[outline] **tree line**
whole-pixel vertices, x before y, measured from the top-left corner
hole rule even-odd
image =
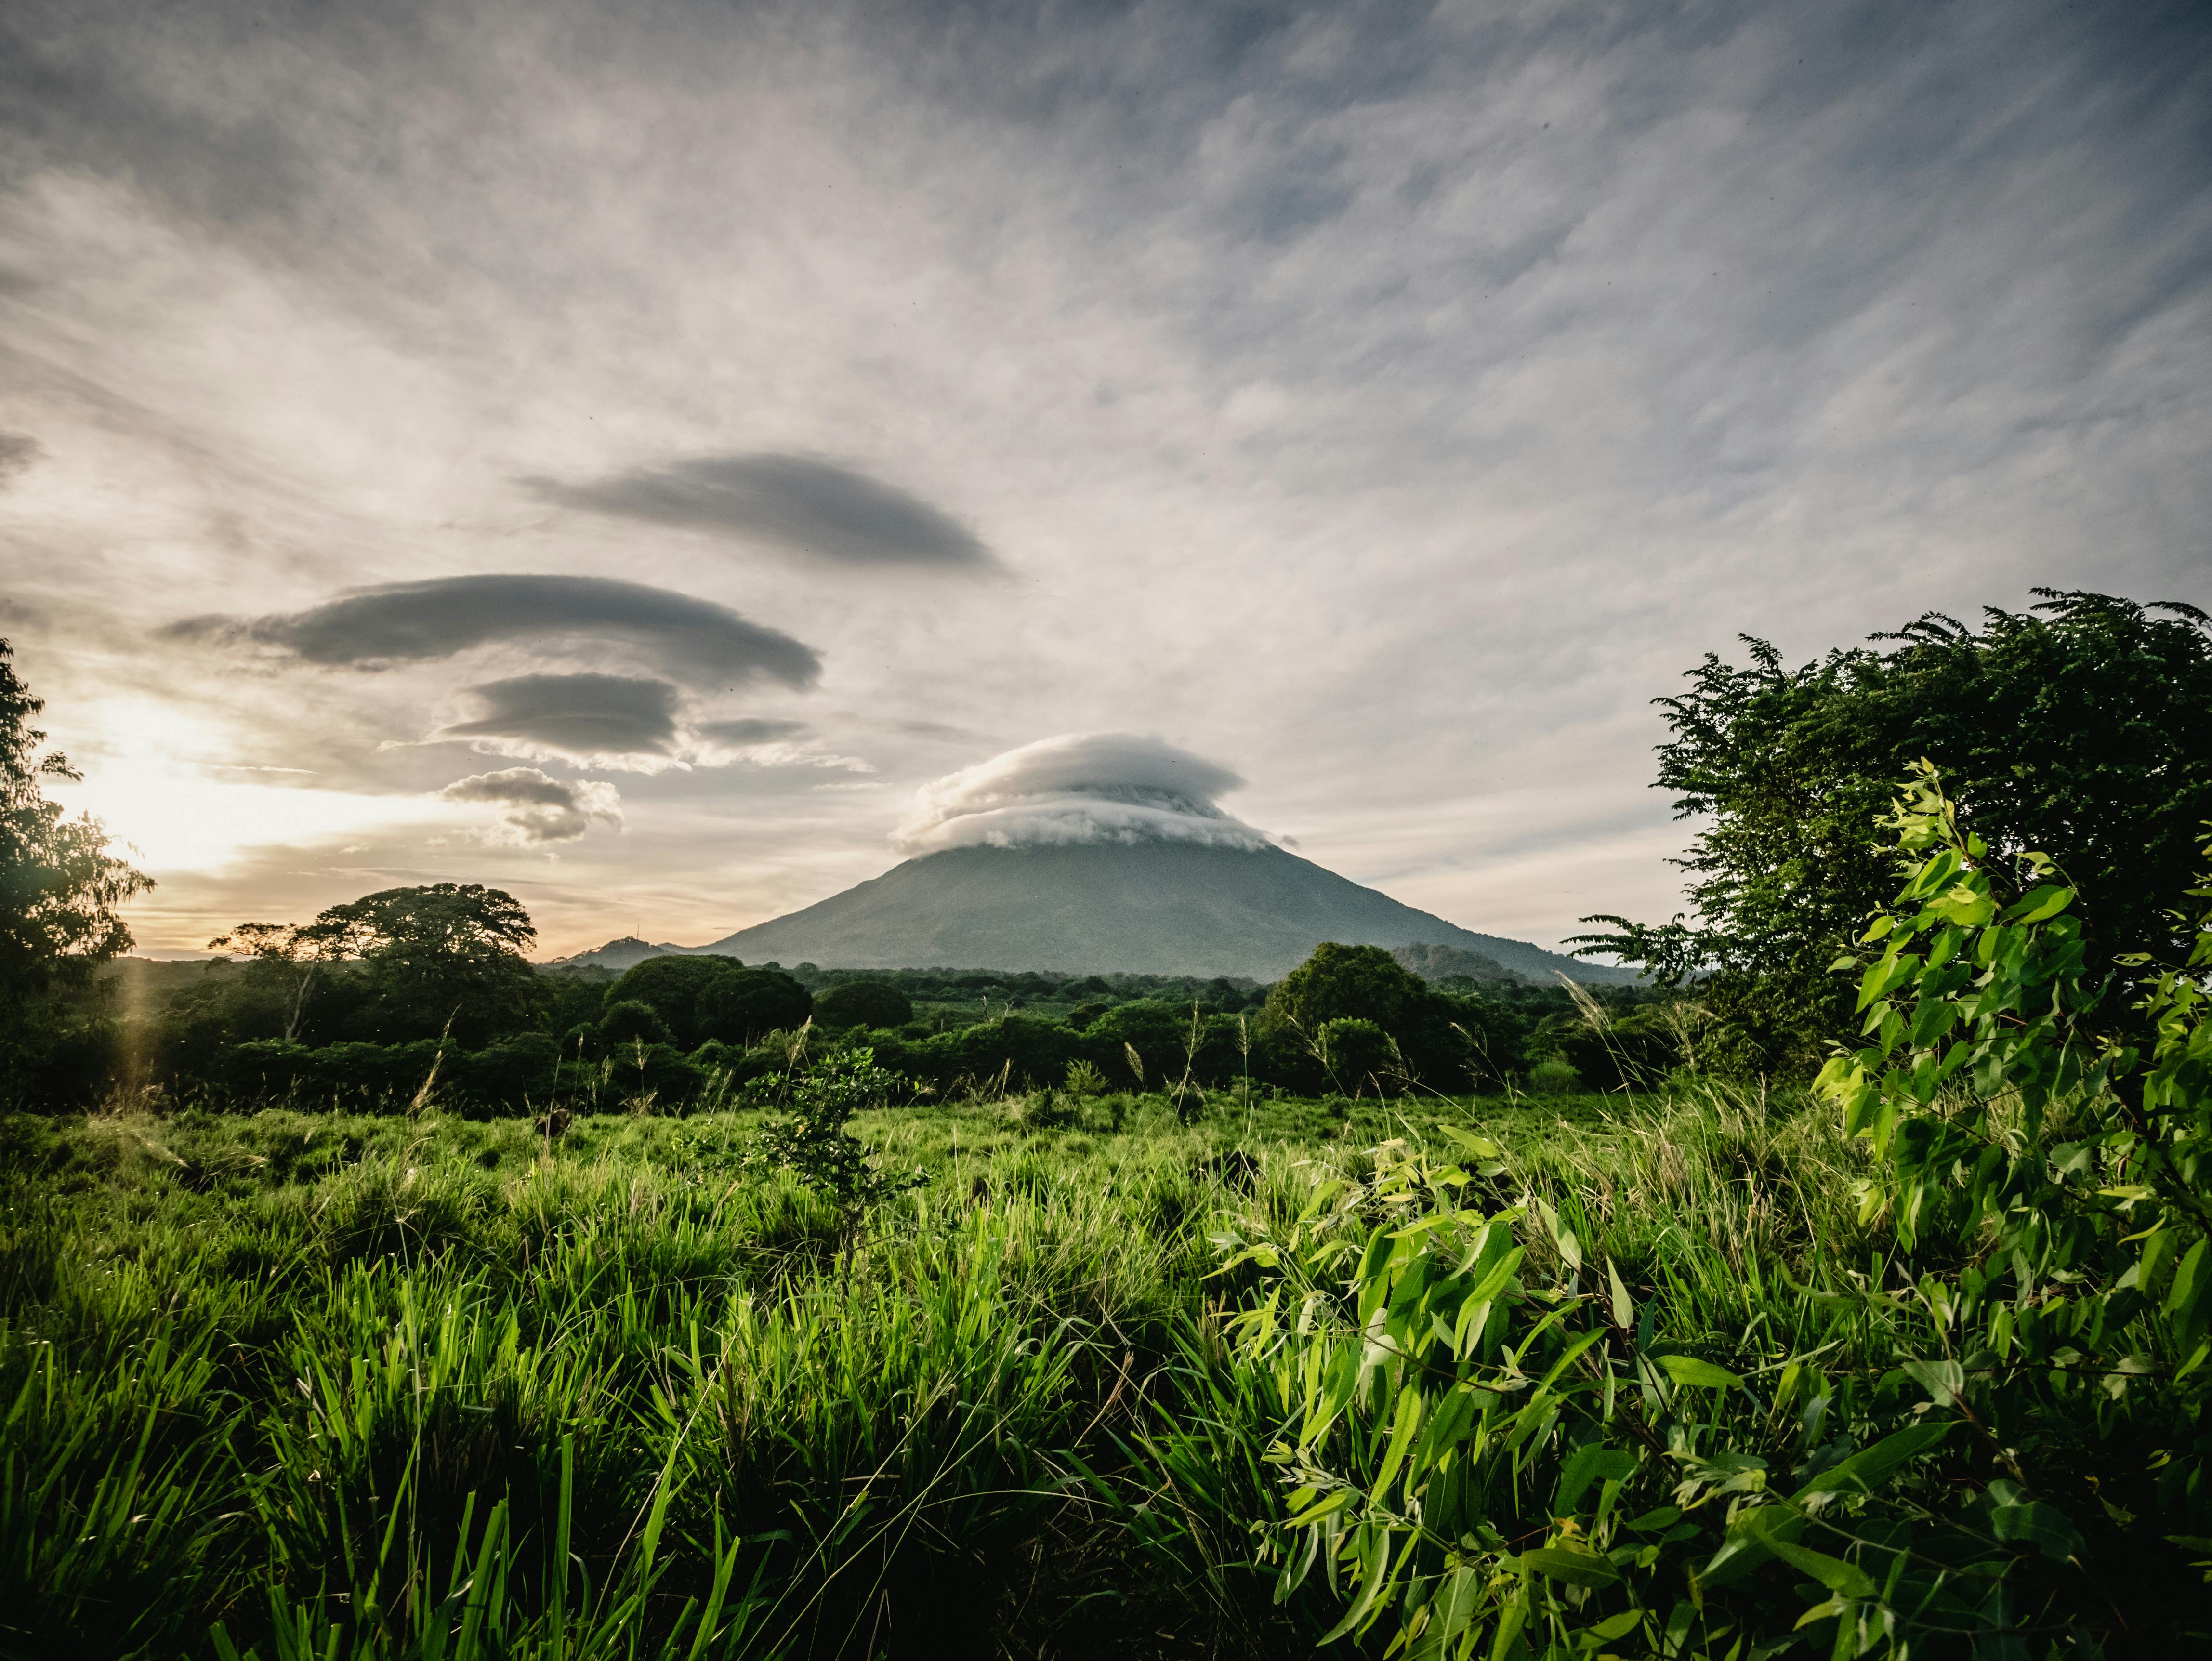
[[[411,1093],[436,1066],[448,1092],[489,1107],[562,1092],[691,1101],[777,1065],[775,1037],[864,1032],[885,1063],[932,1090],[967,1080],[1052,1086],[1079,1064],[1111,1086],[1258,1083],[1301,1092],[1634,1086],[1680,1067],[1744,1080],[1808,1080],[1856,1021],[1829,969],[1899,880],[1883,813],[1906,769],[1926,761],[1999,855],[2042,855],[2095,903],[2080,919],[2091,961],[2180,962],[2197,837],[2212,816],[2212,619],[2193,605],[2041,589],[2027,612],[1989,608],[1975,627],[1936,613],[1793,669],[1771,643],[1747,636],[1747,666],[1707,656],[1682,693],[1658,699],[1669,728],[1656,782],[1699,827],[1683,858],[1689,908],[1665,923],[1599,915],[1577,945],[1641,966],[1644,987],[1589,990],[1424,981],[1376,948],[1328,946],[1281,983],[940,970],[859,974],[692,956],[647,959],[615,981],[531,965],[533,926],[513,896],[469,883],[390,889],[331,908],[304,923],[244,922],[210,944],[243,962],[171,982],[150,1016],[125,1020],[98,970],[130,945],[119,910],[150,881],[112,855],[95,820],[65,817],[41,787],[75,775],[30,723],[40,710],[0,647],[0,1055],[13,1101],[81,1101],[129,1075],[190,1092]]]

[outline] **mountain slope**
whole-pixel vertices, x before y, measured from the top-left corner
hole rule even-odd
[[[839,968],[960,967],[1241,976],[1271,981],[1289,971],[1323,940],[1391,946],[1428,943],[1476,952],[1520,974],[1549,981],[1556,970],[1585,981],[1632,981],[1634,971],[1583,963],[1524,943],[1466,930],[1279,849],[1216,848],[1178,840],[1006,848],[969,846],[924,855],[809,907],[691,950]]]

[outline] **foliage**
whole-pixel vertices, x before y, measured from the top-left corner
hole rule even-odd
[[[2118,1002],[2112,975],[2094,965],[2065,875],[2039,850],[2006,858],[1961,825],[1934,768],[1922,767],[1893,824],[1919,864],[1899,899],[1861,938],[1880,953],[1859,968],[1863,1046],[1831,1060],[1818,1084],[1842,1109],[1847,1132],[1868,1137],[1891,1167],[1866,1203],[1891,1208],[1902,1243],[1972,1242],[1978,1263],[1940,1287],[1950,1341],[1923,1376],[1935,1397],[1997,1445],[2008,1445],[2073,1404],[2094,1402],[2100,1439],[2130,1429],[2156,1441],[2161,1506],[2212,1519],[2212,1448],[2199,1439],[2212,1373],[2212,1037],[2204,978],[2212,970],[2212,910],[2195,922],[2193,950],[2180,970],[2133,960],[2148,977],[2129,1007],[2094,1027],[2100,1006]]]
[[[794,977],[772,967],[739,968],[715,978],[701,989],[696,1005],[698,1031],[702,1037],[732,1043],[750,1043],[772,1032],[798,1031],[811,1019],[812,998]]]
[[[1270,992],[1261,1020],[1269,1028],[1293,1025],[1310,1033],[1339,1018],[1363,1020],[1394,1035],[1410,1031],[1429,1013],[1431,993],[1425,983],[1382,947],[1324,943]]]
[[[711,1013],[719,1006],[710,993],[744,969],[739,959],[720,956],[668,954],[648,958],[629,968],[606,991],[607,1003],[641,1001],[657,1012],[664,1028],[663,1037],[690,1049],[709,1037],[726,1037]]]
[[[817,1024],[828,1030],[841,1031],[850,1027],[889,1028],[902,1025],[914,1018],[913,1002],[904,993],[878,980],[842,982],[814,995],[813,1013]]]
[[[1345,1602],[1332,1638],[1395,1627],[1392,1646],[1458,1658],[1577,1652],[1632,1640],[1665,1656],[1740,1654],[1803,1630],[1832,1655],[1923,1655],[1969,1641],[1997,1653],[2030,1634],[2096,1655],[2124,1618],[2138,1640],[2191,1631],[2181,1553],[2203,1549],[2212,1443],[2203,1433],[2212,1318],[2208,1023],[2202,977],[2212,962],[2212,918],[2198,928],[2189,970],[2154,974],[2128,1040],[2087,1029],[2106,989],[2089,972],[2070,890],[2040,854],[2006,861],[1961,831],[1929,771],[1891,823],[1915,867],[1900,900],[1864,936],[1884,948],[1860,980],[1869,1045],[1830,1064],[1820,1084],[1887,1163],[1863,1182],[1860,1226],[1893,1220],[1903,1278],[1897,1293],[1830,1278],[1807,1289],[1842,1321],[1802,1335],[1742,1329],[1726,1360],[1668,1338],[1612,1259],[1587,1256],[1574,1228],[1539,1196],[1483,1204],[1509,1169],[1496,1141],[1455,1131],[1468,1165],[1441,1164],[1401,1142],[1384,1145],[1368,1182],[1323,1181],[1287,1228],[1255,1220],[1224,1238],[1229,1268],[1263,1270],[1266,1293],[1237,1321],[1242,1354],[1271,1371],[1288,1423],[1269,1455],[1292,1488],[1272,1544],[1285,1596],[1318,1571]],[[1912,1323],[1858,1361],[1850,1316],[1873,1301],[1911,1310]],[[2118,1611],[2100,1585],[2140,1575],[2145,1557],[2160,1563],[2163,1595]]]
[[[1482,1005],[1437,991],[1382,947],[1324,943],[1269,993],[1261,1025],[1276,1056],[1303,1050],[1314,1062],[1299,1082],[1315,1086],[1326,1080],[1344,1091],[1377,1089],[1384,1078],[1394,1093],[1416,1084],[1455,1092],[1478,1076],[1504,1082],[1517,1063],[1517,1056],[1503,1067],[1489,1058]],[[1340,1063],[1326,1058],[1322,1029],[1340,1019],[1365,1023],[1384,1036],[1389,1049]]]
[[[1826,972],[1868,914],[1894,891],[1893,852],[1875,827],[1901,772],[1923,757],[1938,765],[1972,823],[2001,855],[2044,849],[2096,897],[2083,922],[2094,958],[2144,952],[2171,966],[2189,949],[2171,920],[2197,874],[2196,826],[2212,817],[2212,620],[2184,604],[2145,606],[2107,596],[2038,589],[2043,601],[2025,615],[1990,608],[1979,631],[1932,612],[1880,642],[1790,670],[1772,645],[1747,637],[1752,663],[1741,668],[1709,655],[1682,696],[1660,699],[1674,736],[1660,751],[1658,786],[1675,793],[1677,814],[1710,816],[1684,861],[1694,920],[1654,925],[1598,916],[1613,931],[1581,938],[1585,949],[1620,954],[1667,985],[1698,975],[1717,1024],[1706,1043],[1713,1062],[1737,1074],[1809,1074],[1850,1022],[1849,1001]]]
[[[207,949],[245,958],[266,975],[280,975],[291,984],[281,1038],[287,1043],[295,1041],[309,992],[313,989],[318,967],[346,956],[350,930],[328,915],[308,924],[276,924],[250,921],[209,940]]]
[[[651,1043],[667,1043],[672,1036],[667,1023],[654,1005],[641,999],[626,998],[607,1003],[597,1025],[598,1036],[603,1046],[611,1047],[638,1041]]]
[[[27,1014],[33,1002],[58,984],[82,986],[94,965],[129,948],[131,939],[117,908],[152,885],[152,879],[107,853],[109,837],[97,821],[84,814],[71,819],[43,794],[46,781],[75,781],[79,777],[61,752],[40,751],[47,735],[27,724],[45,708],[15,675],[8,643],[0,640],[0,1059],[14,1066],[28,1058],[21,1052],[33,1029]]]
[[[757,1167],[781,1166],[835,1207],[839,1215],[841,1237],[849,1247],[867,1213],[882,1201],[927,1180],[920,1172],[885,1171],[874,1161],[866,1146],[848,1127],[854,1113],[882,1105],[899,1085],[897,1075],[877,1065],[872,1050],[859,1046],[816,1059],[802,1072],[793,1073],[761,1093],[780,1103],[791,1116],[772,1123],[761,1133],[747,1162]]]
[[[1406,1066],[1389,1035],[1374,1021],[1354,1017],[1339,1017],[1322,1023],[1315,1037],[1315,1054],[1340,1093],[1382,1097],[1401,1093],[1391,1086],[1402,1086]]]

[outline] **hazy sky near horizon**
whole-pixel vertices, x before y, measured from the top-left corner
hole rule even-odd
[[[2212,604],[2212,11],[2198,4],[763,4],[13,3],[0,13],[0,629],[86,782],[58,794],[98,813],[161,882],[131,913],[143,950],[184,951],[240,919],[297,917],[375,888],[452,878],[511,888],[559,953],[627,933],[699,943],[812,901],[887,867],[924,785],[1058,733],[1147,733],[1239,779],[1219,807],[1335,870],[1470,928],[1555,945],[1585,912],[1672,913],[1684,830],[1650,785],[1659,694],[1747,632],[1803,659],[1927,611],[2027,605],[2037,584]]]

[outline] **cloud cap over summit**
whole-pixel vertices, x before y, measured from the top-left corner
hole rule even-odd
[[[1243,780],[1225,767],[1149,735],[1073,733],[1042,739],[952,773],[921,788],[893,840],[899,850],[911,854],[979,845],[1009,847],[1160,840],[1256,849],[1273,845],[1267,835],[1224,813],[1215,799],[1243,786]]]

